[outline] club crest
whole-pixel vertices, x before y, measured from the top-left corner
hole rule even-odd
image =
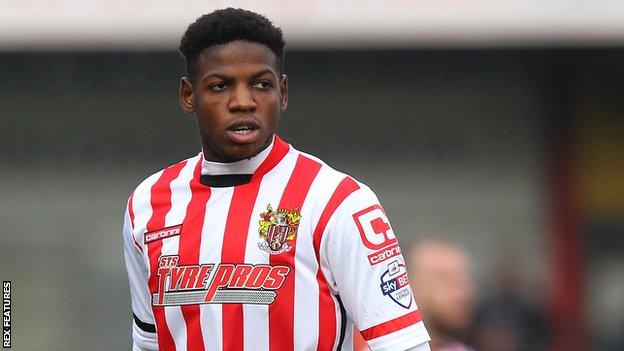
[[[262,241],[258,243],[259,248],[271,254],[279,254],[291,250],[298,228],[301,217],[299,207],[293,210],[289,210],[280,208],[275,211],[268,203],[266,212],[260,213],[259,230],[259,235]]]

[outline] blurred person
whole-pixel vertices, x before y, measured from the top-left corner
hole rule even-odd
[[[182,110],[195,115],[202,145],[201,153],[151,175],[137,187],[129,198],[123,225],[124,253],[129,277],[133,316],[133,350],[347,350],[352,348],[353,326],[359,330],[373,350],[429,350],[429,337],[416,306],[397,239],[375,194],[365,185],[329,167],[319,159],[297,150],[276,135],[277,123],[288,102],[288,81],[284,71],[284,43],[281,31],[265,17],[245,10],[228,8],[202,16],[189,26],[181,40],[180,51],[186,60],[187,76],[181,79],[179,98]]]
[[[431,337],[430,344],[432,351],[450,351],[471,350],[471,348],[465,345],[460,341],[470,329],[473,317],[474,293],[473,284],[470,273],[470,259],[467,250],[460,245],[436,239],[427,239],[417,243],[410,248],[408,255],[408,266],[410,270],[410,280],[415,296]]]
[[[536,350],[548,350],[551,342],[550,329],[543,309],[537,308],[525,300],[520,293],[518,265],[513,252],[505,254],[507,264],[497,267],[497,279],[491,295],[481,303],[476,314],[475,325],[475,344],[479,351],[496,351],[503,350],[507,351]],[[541,290],[537,287],[536,292]]]

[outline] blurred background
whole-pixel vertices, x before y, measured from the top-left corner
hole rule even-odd
[[[184,65],[175,48],[187,25],[201,14],[232,5],[258,11],[283,28],[287,42],[286,70],[290,84],[290,102],[279,128],[281,137],[370,185],[380,197],[405,250],[427,237],[455,243],[467,254],[474,288],[469,326],[453,336],[478,350],[624,350],[624,2],[603,0],[517,1],[484,0],[406,1],[207,1],[79,1],[75,0],[23,1],[0,0],[0,279],[13,281],[13,348],[17,350],[127,350],[130,346],[131,310],[120,235],[121,219],[128,194],[145,176],[200,151],[194,118],[179,111],[177,96]]]

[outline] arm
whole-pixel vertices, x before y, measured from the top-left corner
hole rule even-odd
[[[133,317],[132,333],[133,339],[133,350],[138,351],[157,350],[158,346],[156,336],[153,314],[151,307],[148,283],[149,270],[145,262],[141,246],[134,237],[133,226],[130,216],[130,212],[127,208],[124,218],[124,222],[122,231],[124,248],[124,257],[129,280]],[[129,201],[133,201],[131,196]]]
[[[322,268],[333,291],[339,295],[348,314],[373,351],[398,350],[426,350],[430,339],[421,319],[407,277],[406,266],[395,236],[388,219],[375,194],[365,185],[361,184],[360,188],[348,196],[338,208],[329,222],[321,244],[325,253]]]

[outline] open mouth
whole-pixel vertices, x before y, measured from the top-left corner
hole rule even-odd
[[[230,125],[227,129],[232,132],[241,135],[246,135],[250,133],[255,130],[260,129],[260,125],[255,120],[251,119],[241,120],[236,121]]]
[[[238,126],[240,127],[231,128],[230,130],[235,133],[238,134],[242,135],[246,135],[252,132],[255,128],[254,128],[250,126]]]
[[[230,139],[234,142],[238,144],[247,144],[255,142],[260,135],[260,126],[256,120],[250,119],[245,120],[239,120],[231,124],[227,129]]]

